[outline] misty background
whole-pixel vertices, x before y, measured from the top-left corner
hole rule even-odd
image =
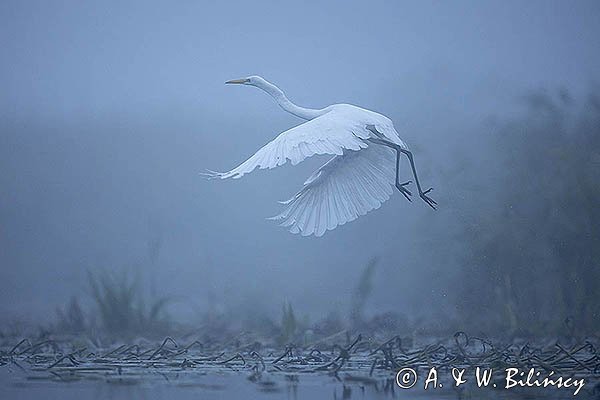
[[[278,318],[283,303],[293,304],[296,314],[318,319],[331,312],[347,314],[356,285],[370,260],[377,256],[366,313],[399,311],[411,321],[426,321],[441,328],[447,318],[461,324],[476,312],[484,320],[502,320],[513,329],[523,320],[570,317],[597,327],[599,309],[594,288],[598,281],[598,215],[599,139],[600,3],[595,1],[399,2],[148,2],[2,1],[0,13],[0,321],[47,321],[74,296],[90,303],[88,272],[102,271],[141,273],[149,296],[170,297],[169,311],[179,320],[195,321],[208,308],[239,316],[259,309]],[[288,199],[326,158],[312,158],[299,165],[255,172],[238,181],[206,181],[198,174],[206,169],[230,170],[271,139],[301,121],[279,109],[272,99],[254,88],[225,86],[223,81],[258,73],[278,85],[299,105],[317,108],[344,101],[386,114],[414,152],[421,178],[440,205],[435,213],[419,200],[409,203],[396,193],[380,208],[319,238],[295,236],[265,218],[279,213],[278,200]],[[541,281],[534,291],[525,284]],[[527,303],[527,311],[514,311]]]

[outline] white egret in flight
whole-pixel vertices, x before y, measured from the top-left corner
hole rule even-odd
[[[294,165],[315,154],[326,154],[334,156],[307,179],[302,189],[289,200],[282,202],[286,207],[280,214],[270,219],[278,220],[293,233],[300,233],[305,236],[313,234],[317,236],[355,219],[378,207],[391,196],[394,185],[409,202],[412,194],[406,187],[411,181],[400,183],[399,176],[400,160],[403,154],[409,161],[420,198],[434,210],[437,203],[427,195],[432,189],[423,190],[419,181],[412,153],[400,138],[390,119],[380,114],[350,104],[336,104],[320,109],[303,108],[292,103],[278,87],[259,76],[251,76],[246,78],[231,80],[225,83],[254,86],[265,91],[286,111],[307,121],[282,133],[237,167],[227,172],[208,171],[209,178],[239,178],[257,168],[264,169],[277,167],[289,161]]]

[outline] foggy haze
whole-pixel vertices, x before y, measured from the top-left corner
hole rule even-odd
[[[183,318],[194,318],[213,303],[244,313],[244,304],[254,304],[277,316],[284,301],[292,302],[298,314],[319,317],[337,309],[346,314],[355,284],[368,261],[378,256],[370,309],[400,311],[413,319],[455,312],[446,297],[468,289],[452,282],[461,268],[462,241],[455,236],[463,213],[476,202],[477,190],[492,191],[494,182],[477,169],[499,156],[491,145],[500,131],[494,125],[520,118],[528,108],[523,99],[532,92],[557,97],[566,92],[575,116],[597,80],[600,67],[600,4],[594,1],[460,2],[235,2],[119,3],[5,1],[0,4],[0,204],[0,319],[47,320],[74,295],[86,299],[88,270],[143,271],[152,277],[153,294],[174,297],[173,311]],[[277,201],[288,199],[326,158],[316,156],[298,165],[256,172],[234,181],[207,181],[198,174],[206,169],[228,170],[242,162],[273,137],[302,121],[280,110],[273,100],[255,88],[224,86],[226,80],[258,73],[281,87],[291,100],[302,106],[318,108],[335,103],[355,104],[390,116],[401,136],[413,150],[423,184],[432,187],[440,209],[434,212],[420,201],[406,202],[397,192],[381,208],[318,238],[293,235],[266,218],[282,210]],[[466,164],[477,178],[472,184],[454,178]]]

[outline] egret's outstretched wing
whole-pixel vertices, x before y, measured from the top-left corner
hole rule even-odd
[[[321,154],[342,155],[344,150],[359,150],[368,146],[363,139],[367,139],[371,134],[364,125],[358,122],[351,113],[341,110],[333,110],[325,114],[286,131],[282,133],[255,153],[254,155],[237,167],[227,172],[210,172],[211,177],[223,179],[230,178],[237,179],[257,168],[263,169],[268,168],[270,169],[283,164],[288,160],[294,165],[315,154]]]
[[[287,205],[286,209],[280,214],[272,219],[281,220],[281,225],[289,228],[291,233],[300,233],[304,236],[314,234],[319,237],[326,231],[353,220],[378,207],[390,197],[395,180],[395,153],[387,147],[373,145],[359,151],[347,151],[341,156],[335,156],[318,170],[306,181],[302,190],[289,200],[283,203]]]

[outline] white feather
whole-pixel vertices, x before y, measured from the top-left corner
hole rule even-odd
[[[351,119],[351,114],[345,108],[334,108],[327,113],[284,132],[257,151],[254,155],[237,167],[229,171],[212,173],[212,177],[221,179],[232,178],[237,179],[257,168],[262,169],[271,169],[281,165],[290,160],[294,166],[306,158],[317,154],[342,155],[344,150],[359,150],[368,146],[364,139],[369,138],[372,133],[366,129],[366,125],[357,125],[355,120]]]
[[[382,203],[390,198],[395,180],[395,151],[382,146],[370,146],[359,151],[347,151],[341,156],[335,156],[308,178],[303,188],[290,199],[283,203],[286,207],[283,212],[271,219],[281,220],[281,225],[289,228],[291,232],[300,233],[304,236],[310,235],[321,236],[327,231],[351,221],[372,210],[380,207]]]

